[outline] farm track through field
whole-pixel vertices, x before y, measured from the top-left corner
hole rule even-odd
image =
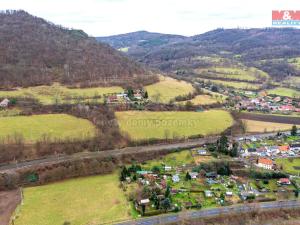
[[[286,116],[267,115],[265,114],[246,113],[241,113],[238,115],[239,119],[253,120],[260,121],[278,123],[291,124],[300,125],[300,117]]]

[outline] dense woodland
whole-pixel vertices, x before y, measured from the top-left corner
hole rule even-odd
[[[265,28],[261,29],[218,29],[202,34],[190,37],[175,36],[171,39],[169,35],[156,34],[156,40],[160,36],[161,42],[153,42],[153,33],[138,32],[122,35],[103,38],[97,38],[117,48],[122,47],[129,47],[127,54],[133,57],[138,61],[168,72],[183,68],[186,69],[201,67],[208,67],[212,66],[210,62],[192,59],[197,56],[219,56],[229,60],[226,64],[236,61],[241,62],[248,66],[254,66],[267,72],[274,78],[279,80],[286,76],[293,75],[300,75],[300,72],[296,70],[286,62],[285,58],[300,57],[300,33],[299,29],[285,28]]]
[[[76,30],[68,29],[55,25],[40,18],[32,16],[24,11],[1,11],[0,16],[0,66],[1,88],[9,88],[17,86],[29,86],[47,84],[56,81],[69,85],[81,84],[81,86],[112,85],[112,84],[126,86],[134,84],[145,84],[152,83],[157,79],[153,76],[148,74],[146,70],[106,44],[98,43],[95,38],[90,37],[81,30]]]

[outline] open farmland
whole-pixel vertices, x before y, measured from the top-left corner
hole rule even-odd
[[[280,88],[276,88],[274,89],[268,90],[268,94],[272,94],[282,96],[290,97],[295,98],[293,97],[300,98],[300,91],[294,90],[295,89],[286,88],[278,87]]]
[[[80,100],[81,101],[92,101],[103,102],[103,95],[107,94],[114,93],[122,92],[124,90],[120,87],[106,87],[84,88],[68,88],[57,83],[50,86],[41,86],[25,88],[21,88],[13,91],[0,91],[0,98],[8,97],[9,98],[17,97],[22,98],[26,97],[31,98],[37,99],[41,104],[48,105],[60,103],[75,103]]]
[[[194,89],[192,85],[184,81],[179,81],[173,78],[160,76],[160,80],[159,82],[145,87],[149,95],[149,97],[152,101],[157,102],[167,103],[171,100],[172,100],[176,97],[182,95],[187,95],[190,93],[194,92]]]
[[[51,140],[56,139],[84,139],[89,138],[95,135],[96,129],[93,124],[89,121],[84,119],[77,118],[66,114],[43,114],[45,115],[22,116],[4,117],[0,117],[0,138],[8,141],[16,136],[20,135],[24,138],[25,142],[30,143],[40,140],[45,136]]]
[[[300,77],[294,76],[290,76],[290,78],[289,76],[287,80],[286,78],[283,82],[286,84],[290,85],[290,87],[294,87],[299,88],[300,86]]]
[[[41,186],[25,188],[24,191],[24,203],[21,207],[17,218],[14,225],[61,225],[68,221],[71,225],[77,225],[88,224],[93,225],[105,223],[109,223],[111,221],[128,219],[129,215],[130,207],[126,200],[125,196],[119,186],[118,174],[109,174],[111,175],[96,176],[69,180],[62,182]]]
[[[260,88],[261,86],[257,84],[250,83],[244,82],[231,81],[217,80],[212,80],[208,79],[198,78],[199,81],[203,81],[213,83],[220,85],[222,85],[228,87],[239,89],[250,90],[256,90]]]
[[[278,168],[282,167],[283,171],[287,173],[299,176],[300,174],[300,158],[277,158],[276,160],[276,164],[280,167]]]
[[[268,74],[262,71],[255,68],[251,68],[225,67],[210,67],[212,68],[204,69],[196,69],[195,72],[201,76],[202,75],[206,77],[209,77],[213,79],[223,78],[224,79],[232,79],[244,81],[249,81],[264,80],[268,78]]]
[[[260,132],[273,132],[290,130],[292,128],[293,124],[286,124],[282,123],[268,122],[252,120],[246,120],[244,119],[242,120],[246,128],[246,131],[249,132],[255,132],[253,133]]]
[[[219,102],[223,102],[222,101],[223,98],[213,98],[212,96],[208,95],[198,95],[193,98],[194,99],[189,100],[192,104],[197,105],[209,105],[214,104]],[[179,102],[177,103],[179,104],[186,104],[187,101],[181,101]]]
[[[217,134],[225,130],[233,124],[233,120],[229,112],[221,110],[208,110],[210,111],[198,112],[147,112],[133,111],[117,112],[115,113],[121,130],[123,132],[128,133],[131,138],[135,140],[152,139],[159,139],[181,137],[187,137],[195,135],[200,135]]]

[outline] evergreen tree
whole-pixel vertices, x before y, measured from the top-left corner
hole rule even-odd
[[[188,181],[192,179],[190,174],[188,173],[190,172],[187,172],[185,178],[187,181]]]
[[[170,186],[167,186],[165,193],[165,197],[168,198],[170,195]]]
[[[161,203],[162,208],[165,210],[166,213],[168,209],[171,208],[171,202],[169,198],[165,198]]]
[[[239,143],[235,142],[233,144],[232,150],[230,152],[230,156],[233,157],[237,157],[238,155],[238,144]]]
[[[297,129],[296,125],[293,125],[291,131],[291,136],[297,136]]]
[[[147,99],[148,99],[148,92],[146,91],[144,95],[144,98]]]
[[[126,177],[130,176],[130,174],[125,165],[122,169],[120,177],[120,181],[125,181],[126,179]]]
[[[217,148],[218,152],[225,154],[228,154],[228,139],[226,135],[222,134],[222,135],[218,141],[217,144]]]

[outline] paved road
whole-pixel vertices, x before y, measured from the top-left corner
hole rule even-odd
[[[16,169],[32,167],[40,165],[50,165],[54,163],[58,163],[72,160],[76,159],[93,158],[104,156],[118,156],[124,154],[130,154],[138,152],[160,151],[165,150],[170,151],[176,149],[191,148],[200,146],[206,143],[211,143],[216,141],[220,136],[213,136],[204,138],[189,140],[181,143],[153,145],[147,146],[128,147],[121,149],[112,150],[96,152],[83,152],[70,155],[63,155],[51,156],[44,158],[16,163],[5,164],[0,165],[0,172],[7,172],[16,170]],[[239,136],[232,138],[237,140],[243,137],[244,139],[245,137],[249,138],[251,137],[262,138],[276,135],[276,133],[269,133],[265,134],[261,134],[244,136],[244,135]]]
[[[274,202],[256,203],[232,206],[228,207],[224,207],[209,209],[193,211],[188,211],[184,213],[165,214],[165,215],[150,217],[137,220],[127,221],[128,222],[114,223],[120,225],[150,225],[163,224],[167,224],[171,222],[179,222],[185,219],[199,219],[204,217],[213,216],[217,216],[232,213],[247,213],[256,210],[280,209],[296,208],[300,208],[300,201],[292,200],[288,201],[278,201]]]

